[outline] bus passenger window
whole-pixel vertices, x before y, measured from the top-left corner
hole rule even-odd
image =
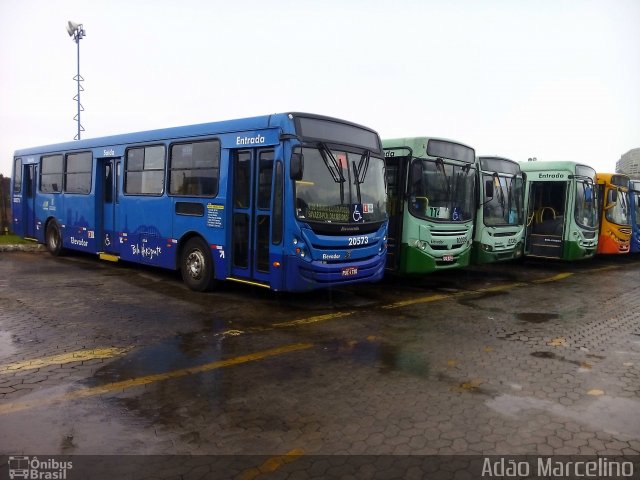
[[[125,167],[125,185],[124,189],[126,194],[143,195],[161,195],[164,190],[164,181],[165,147],[161,145],[152,146],[128,149]]]
[[[43,156],[41,162],[40,191],[46,193],[60,193],[62,189],[63,177],[63,155],[51,155],[49,156]]]
[[[169,193],[174,195],[214,197],[218,194],[218,186],[220,151],[220,142],[215,140],[183,144],[176,144],[171,146],[171,155],[169,167]]]

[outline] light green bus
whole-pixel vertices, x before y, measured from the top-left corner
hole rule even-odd
[[[475,264],[481,264],[514,259],[522,256],[523,252],[524,218],[524,180],[519,163],[509,159],[493,156],[479,156],[478,161],[479,166],[478,183],[478,207],[475,223],[473,246],[471,253],[471,261]]]
[[[387,261],[386,266],[388,271],[404,274],[421,274],[443,269],[463,267],[469,265],[476,205],[475,194],[477,163],[474,149],[459,142],[437,138],[412,137],[383,140],[385,154],[388,195],[387,209],[389,216]]]
[[[572,260],[594,257],[598,243],[598,214],[596,174],[595,170],[589,166],[569,161],[538,161],[534,162],[521,162],[521,169],[526,175],[525,197],[527,206],[524,256]]]

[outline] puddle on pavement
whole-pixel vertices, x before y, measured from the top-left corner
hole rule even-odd
[[[132,416],[122,418],[122,414],[108,416],[102,411],[82,402],[75,402],[72,407],[64,403],[49,406],[45,408],[34,408],[2,416],[2,431],[5,439],[11,439],[11,452],[36,452],[43,455],[79,454],[88,455],[125,455],[134,452],[141,454],[155,453],[153,449],[157,438],[154,431],[143,430],[147,423],[138,421]],[[55,395],[60,392],[56,389],[50,394]],[[31,395],[24,397],[30,399]]]
[[[210,332],[192,332],[181,334],[156,344],[149,345],[133,350],[128,354],[113,361],[96,371],[89,383],[95,385],[114,382],[196,366],[219,360],[223,354],[222,338]],[[229,340],[225,339],[224,351],[225,356],[229,356]]]
[[[564,362],[576,365],[581,367],[585,367],[586,363],[575,360],[572,360],[560,355],[547,351],[538,351],[536,352],[532,352],[530,355],[537,358],[558,360]]]
[[[359,363],[368,365],[377,366],[381,373],[388,373],[396,371],[427,378],[430,370],[429,363],[424,356],[424,352],[402,349],[395,345],[377,341],[363,340],[365,341],[351,341],[335,340],[326,344],[325,348],[337,355],[351,358]]]
[[[561,315],[553,313],[529,312],[516,313],[516,317],[520,320],[530,323],[544,323],[554,319],[558,319]]]
[[[477,302],[487,299],[492,299],[490,298],[505,296],[510,293],[507,291],[497,290],[499,291],[490,291],[482,292],[468,296],[457,299],[457,303],[461,305],[477,309],[495,311],[503,311],[498,308],[498,304],[488,306],[483,306],[481,307],[477,305]]]
[[[12,341],[10,332],[6,331],[0,331],[0,358],[5,358],[10,356],[14,354],[17,350]]]

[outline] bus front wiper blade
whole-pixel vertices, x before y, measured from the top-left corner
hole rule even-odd
[[[319,142],[319,150],[324,162],[332,177],[335,183],[340,183],[340,198],[341,204],[344,204],[344,188],[345,178],[341,168],[337,160],[327,145],[322,142]]]
[[[359,167],[357,167],[354,160],[352,163],[353,168],[353,172],[355,180],[354,182],[356,187],[357,203],[361,203],[361,194],[360,185],[359,174],[360,172]]]
[[[366,150],[362,155],[358,165],[356,179],[358,183],[363,183],[366,177],[367,172],[369,164],[370,156],[370,150]]]
[[[319,142],[319,149],[324,162],[332,176],[335,183],[341,182],[339,183],[345,182],[345,179],[339,164],[338,164],[337,160],[329,148],[323,142]]]
[[[503,214],[504,216],[505,204],[505,199],[504,190],[498,172],[494,172],[493,174],[494,182],[494,186],[496,178],[497,180],[500,195],[499,196],[498,201],[503,210]]]
[[[452,200],[452,196],[451,187],[449,183],[449,181],[443,159],[439,156],[436,160],[436,166],[441,169],[443,177],[443,181],[445,186],[445,188],[450,202]]]

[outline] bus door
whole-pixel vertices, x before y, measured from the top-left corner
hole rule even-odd
[[[387,269],[394,271],[399,268],[400,256],[400,250],[402,242],[402,237],[403,217],[406,183],[405,177],[406,173],[405,165],[408,161],[408,157],[399,157],[387,156],[385,159],[386,169],[387,191],[387,207],[389,219],[387,238],[388,242],[386,264]]]
[[[23,204],[24,237],[36,238],[36,225],[35,202],[37,183],[37,165],[33,164],[24,165],[23,178],[23,191],[24,193],[22,198]]]
[[[568,182],[555,181],[553,182],[531,182],[529,196],[527,226],[525,244],[525,254],[532,256],[550,258],[563,258],[564,238],[564,232],[568,200],[567,190]]]
[[[117,229],[117,206],[119,202],[119,194],[118,187],[121,174],[121,158],[104,158],[98,160],[98,167],[100,174],[101,191],[96,192],[96,196],[101,205],[101,215],[100,236],[97,240],[98,250],[108,254],[115,254],[119,253],[119,241]]]
[[[274,158],[274,149],[248,149],[236,150],[231,157],[233,162],[232,221],[231,278],[253,280],[261,284],[275,284],[270,258],[272,213]]]

